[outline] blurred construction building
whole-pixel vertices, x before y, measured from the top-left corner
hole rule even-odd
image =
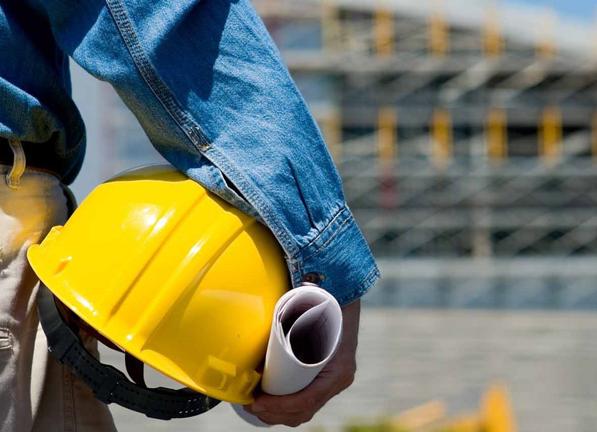
[[[319,123],[344,180],[347,198],[382,267],[383,280],[368,298],[369,303],[431,307],[498,307],[597,308],[597,34],[589,25],[565,20],[546,9],[514,7],[493,1],[469,0],[254,0],[256,6]],[[111,143],[105,152],[106,173],[156,160],[134,120],[114,95],[99,91],[99,141]]]
[[[344,179],[347,198],[383,268],[384,278],[372,301],[385,304],[433,306],[542,307],[597,307],[597,34],[589,26],[563,20],[550,10],[506,6],[494,1],[401,1],[325,0],[321,1],[255,0],[256,5],[319,122]]]

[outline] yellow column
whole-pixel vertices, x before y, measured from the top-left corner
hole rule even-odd
[[[341,30],[337,7],[329,0],[321,0],[321,27],[322,47],[324,51],[333,51],[339,48],[340,34]]]
[[[394,17],[393,13],[389,11],[381,9],[379,9],[375,12],[374,29],[375,51],[378,56],[385,57],[391,56],[393,54],[395,47],[395,40]]]
[[[505,111],[502,109],[494,108],[489,111],[486,127],[487,153],[491,161],[500,161],[507,158],[507,119]]]
[[[397,203],[397,193],[395,173],[394,170],[395,166],[394,162],[398,156],[397,141],[397,113],[394,107],[382,107],[378,113],[378,130],[377,134],[378,148],[378,172],[380,192],[379,199],[379,206],[383,209],[391,209],[396,207]]]
[[[385,164],[394,160],[398,156],[397,141],[397,111],[392,107],[382,107],[378,113],[378,130],[377,134],[378,156],[380,163]]]
[[[544,59],[551,59],[556,55],[557,51],[554,35],[557,19],[555,12],[551,9],[546,9],[541,19],[541,23],[538,27],[538,40],[536,48],[536,53],[539,58]]]
[[[498,13],[495,7],[490,7],[488,10],[483,35],[483,49],[485,56],[493,58],[501,56],[504,48],[504,41],[501,33],[501,29],[498,20]]]
[[[452,139],[452,123],[450,113],[444,109],[438,109],[433,113],[432,124],[432,158],[435,165],[441,167],[446,165],[452,157],[453,150]]]
[[[442,57],[446,55],[449,49],[449,29],[448,24],[440,12],[434,12],[429,16],[428,31],[428,38],[429,50],[432,55],[438,57]]]
[[[340,163],[342,156],[342,148],[341,144],[342,136],[342,121],[340,113],[336,110],[334,110],[320,120],[323,133],[328,146],[328,148],[336,163]]]
[[[562,126],[561,113],[558,107],[552,106],[544,109],[542,116],[539,135],[540,143],[540,156],[547,162],[553,162],[561,155]]]

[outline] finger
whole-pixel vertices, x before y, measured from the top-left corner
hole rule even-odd
[[[335,383],[332,377],[319,376],[306,388],[294,394],[282,396],[275,396],[263,393],[257,395],[254,402],[248,407],[250,411],[257,414],[262,412],[283,413],[297,413],[315,410],[324,405],[336,392]]]
[[[258,416],[261,421],[269,425],[283,425],[291,427],[296,427],[311,420],[313,416],[311,413],[307,414],[303,413],[299,413],[291,415],[285,415],[277,413],[265,413]]]

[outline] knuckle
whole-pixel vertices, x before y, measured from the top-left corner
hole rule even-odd
[[[300,420],[298,420],[294,419],[296,420],[290,420],[283,424],[287,425],[285,426],[294,427],[292,428],[300,426],[303,422]]]
[[[355,379],[356,368],[349,371],[349,372],[346,376],[345,381],[346,387],[352,385]]]
[[[315,413],[306,413],[298,417],[291,419],[289,419],[285,424],[292,427],[296,427],[300,425],[308,422],[313,418],[314,414]]]
[[[352,385],[355,379],[356,369],[356,364],[352,364],[348,365],[344,368],[342,372],[339,381],[342,391]]]
[[[356,374],[357,368],[356,360],[353,360],[353,361],[348,364],[350,365],[347,365],[347,371],[350,375],[354,376]]]

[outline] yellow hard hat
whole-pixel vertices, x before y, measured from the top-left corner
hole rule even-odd
[[[54,227],[41,244],[29,247],[28,259],[36,274],[53,295],[100,334],[129,354],[188,387],[216,399],[245,404],[252,401],[252,392],[261,377],[258,370],[264,357],[275,303],[291,285],[282,252],[272,234],[253,218],[243,213],[170,167],[152,166],[127,172],[97,187],[82,203],[65,225]]]

